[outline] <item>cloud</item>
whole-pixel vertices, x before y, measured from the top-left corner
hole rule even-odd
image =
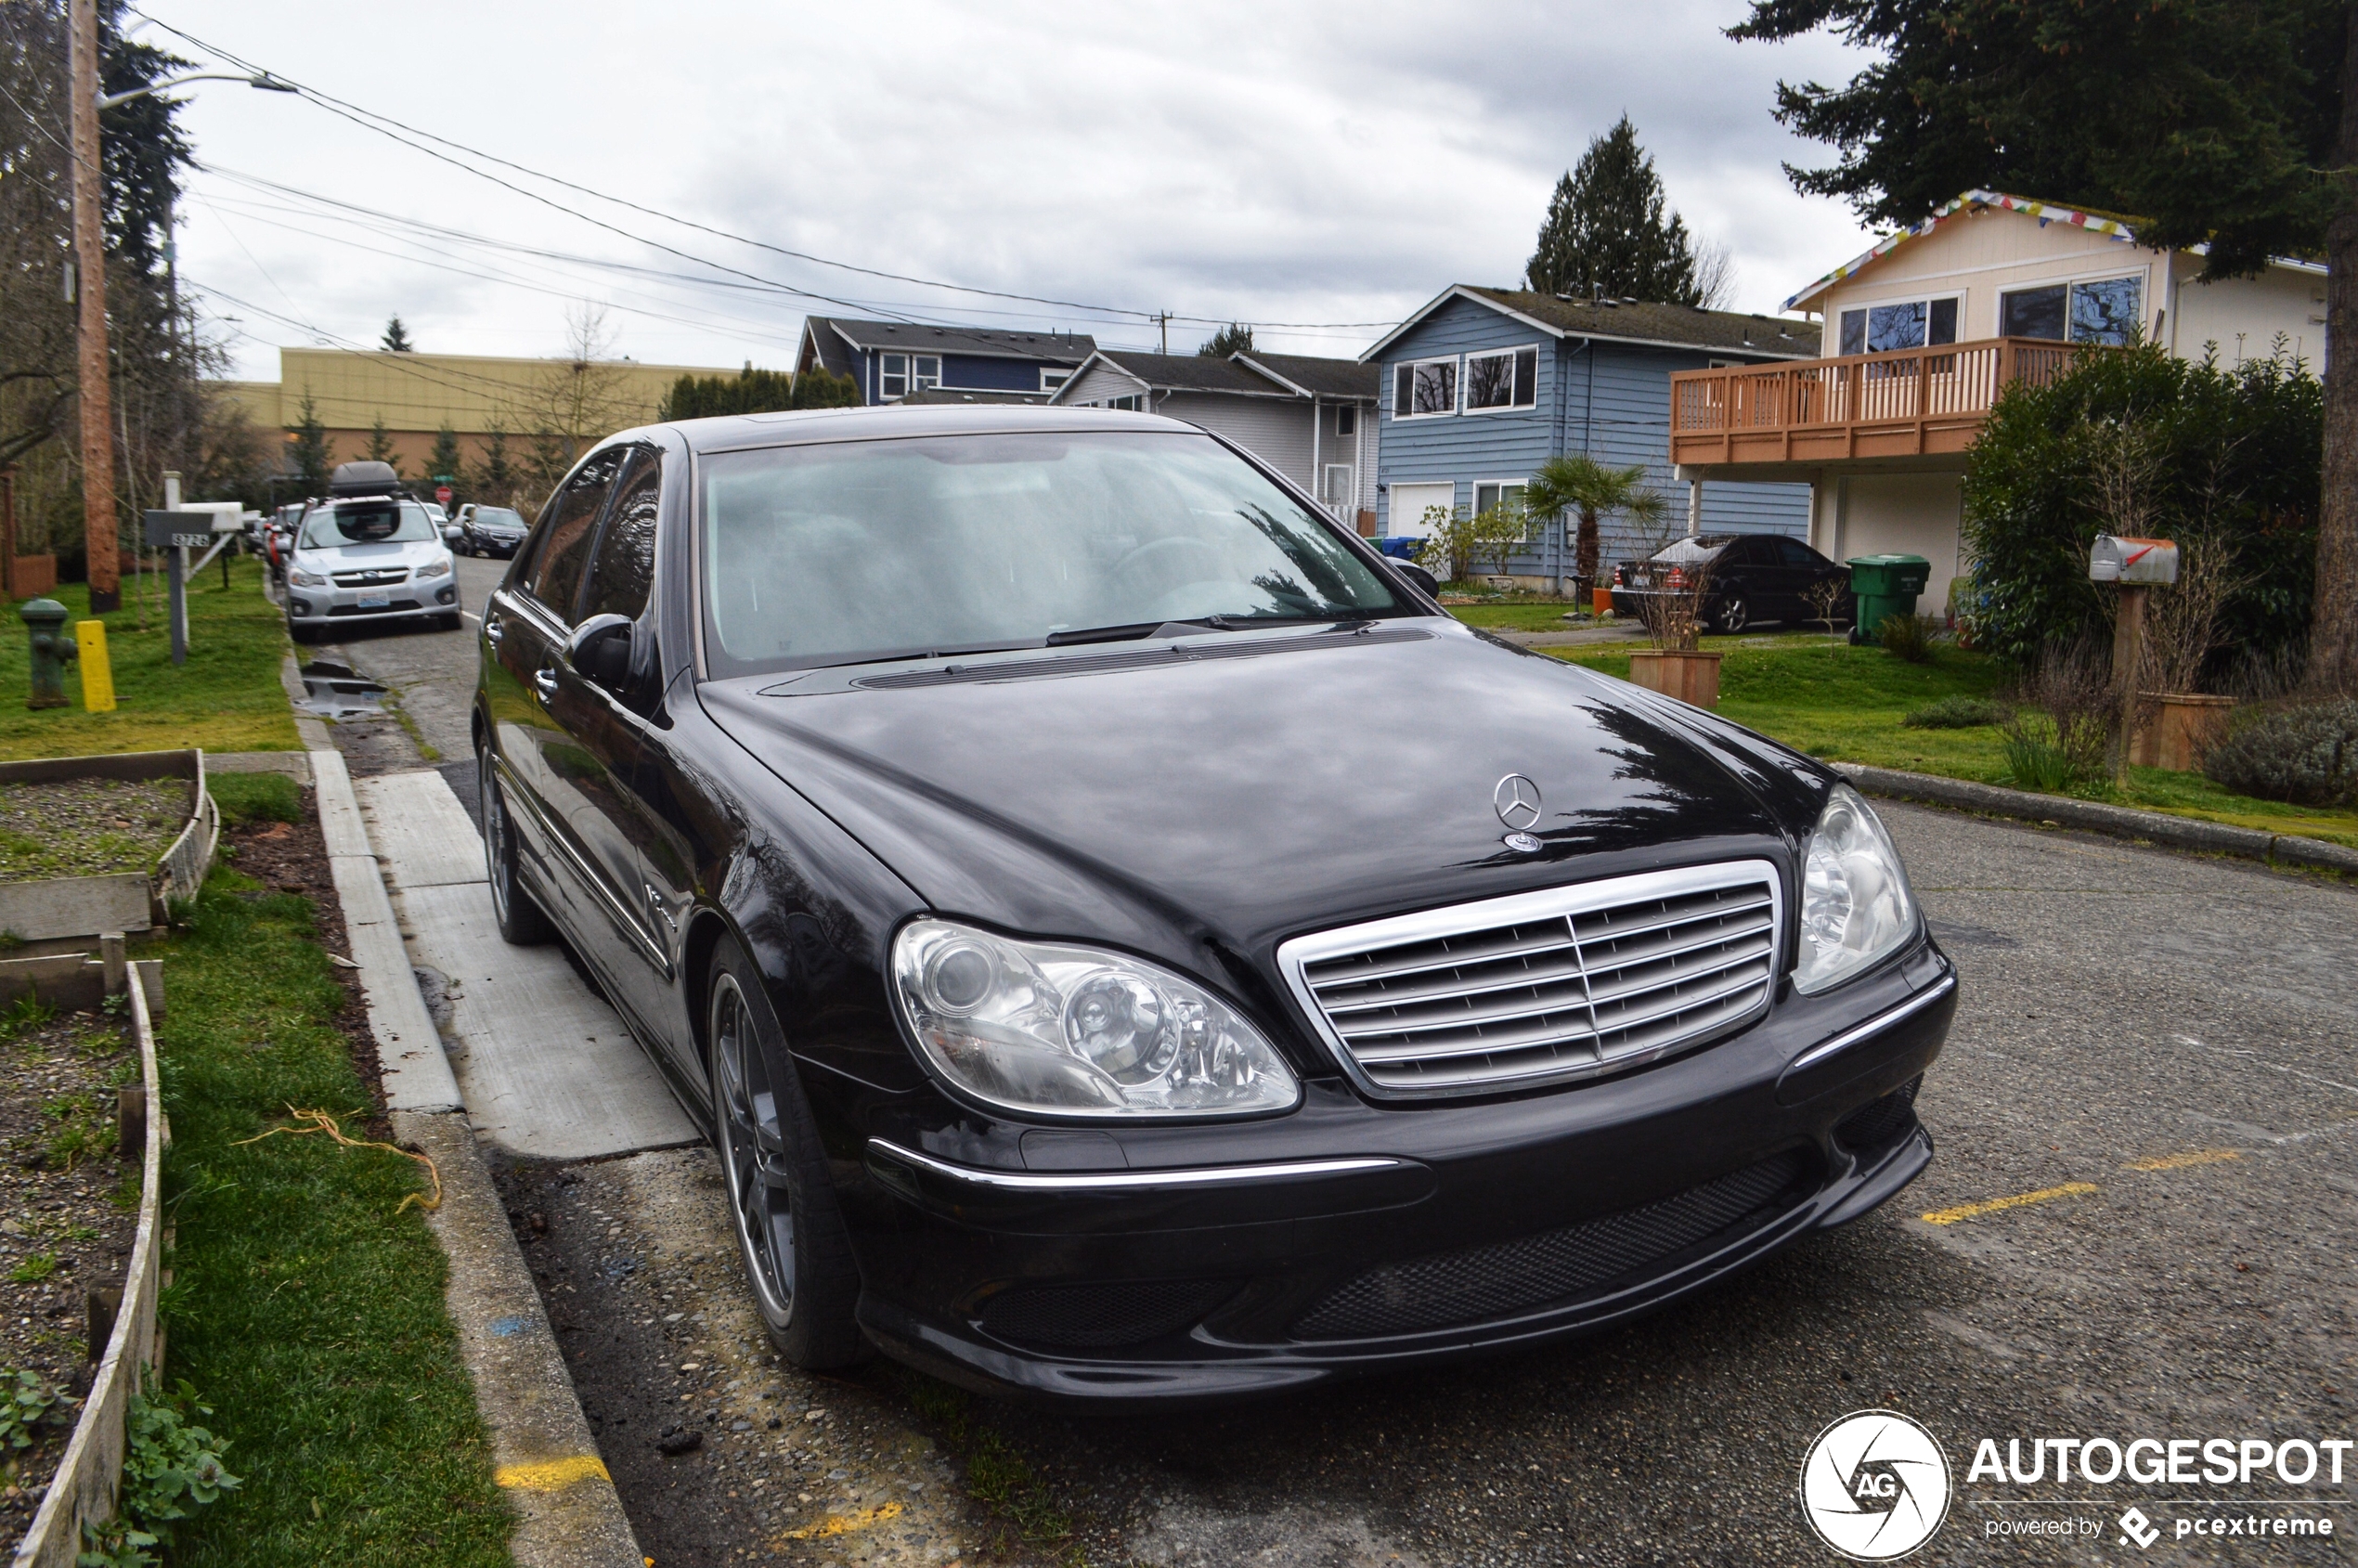
[[[1389,323],[1452,281],[1510,282],[1519,273],[1555,180],[1623,110],[1631,113],[1691,227],[1735,251],[1743,305],[1762,311],[1862,245],[1864,234],[1836,204],[1794,195],[1778,165],[1824,154],[1786,136],[1768,115],[1778,76],[1846,76],[1856,61],[1833,42],[1741,46],[1721,36],[1741,4],[1430,6],[1363,3],[1134,6],[871,0],[856,7],[781,6],[731,0],[665,11],[600,3],[496,7],[422,0],[394,28],[323,22],[316,4],[156,0],[153,13],[286,75],[419,126],[629,201],[788,247],[891,271],[1139,312],[1266,322]],[[499,354],[555,353],[568,297],[614,306],[627,354],[665,363],[784,363],[807,300],[649,279],[346,227],[200,174],[180,255],[188,278],[340,338],[370,343],[395,310],[426,348]],[[723,276],[537,204],[294,99],[219,85],[196,92],[185,122],[207,162],[473,234],[719,280]],[[872,308],[929,318],[1092,330],[1107,343],[1154,343],[1152,322],[933,291],[797,262],[560,192],[561,201],[705,259]],[[224,305],[241,320],[240,367],[267,376],[273,343],[308,341],[299,330]],[[1355,353],[1380,329],[1263,330],[1263,343],[1306,352]],[[1182,321],[1170,330],[1173,348],[1192,348],[1210,328]]]

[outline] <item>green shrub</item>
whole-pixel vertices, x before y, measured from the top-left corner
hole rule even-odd
[[[1950,696],[1908,712],[1901,722],[1908,727],[1925,729],[1961,729],[2002,724],[2013,714],[2012,706],[1994,700],[1964,696]]]
[[[1912,664],[1931,663],[1934,638],[1941,628],[1939,622],[1930,616],[1911,614],[1895,614],[1885,616],[1877,629],[1878,641],[1888,654]]]
[[[2016,788],[2041,793],[2064,793],[2101,779],[2105,759],[2105,742],[2101,728],[2068,720],[2061,722],[2042,710],[2025,710],[2011,717],[2001,728],[2001,743],[2007,764],[2010,783]]]
[[[2175,359],[2155,347],[2083,355],[2046,384],[2015,382],[2000,395],[1969,455],[1963,488],[1964,552],[1974,558],[1973,579],[1961,608],[1976,646],[2020,668],[2035,663],[2044,643],[2111,635],[2105,592],[2087,579],[2087,555],[2094,535],[2105,528],[2105,458],[2134,452],[2130,522],[2110,530],[2215,540],[2223,550],[2219,567],[2230,583],[2214,628],[2219,646],[2271,654],[2306,639],[2322,480],[2323,395],[2319,381],[2287,353],[2248,360],[2235,369]]]
[[[225,825],[235,825],[255,821],[299,822],[302,815],[301,787],[292,777],[276,772],[207,774],[206,784],[221,813]]]
[[[2210,747],[2202,759],[2203,771],[2212,782],[2241,794],[2302,805],[2333,806],[2358,804],[2358,701],[2340,699],[2261,711],[2236,724],[2225,739]]]

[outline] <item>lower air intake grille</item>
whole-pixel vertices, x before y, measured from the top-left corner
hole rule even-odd
[[[1812,1167],[1808,1156],[1797,1149],[1665,1199],[1537,1236],[1373,1269],[1328,1292],[1294,1325],[1293,1337],[1306,1341],[1385,1337],[1492,1320],[1552,1304],[1568,1303],[1720,1234],[1753,1229],[1785,1210]]]
[[[1871,1150],[1884,1146],[1914,1122],[1913,1103],[1922,1081],[1917,1079],[1850,1113],[1835,1126],[1835,1139],[1846,1147],[1857,1151]]]
[[[983,1306],[982,1326],[993,1336],[1014,1342],[1047,1347],[1102,1348],[1132,1344],[1190,1327],[1237,1289],[1235,1283],[1213,1281],[1149,1281],[1102,1285],[1017,1288],[994,1296]]]
[[[1294,939],[1279,947],[1279,965],[1362,1088],[1380,1098],[1483,1093],[1574,1078],[1646,1062],[1730,1030],[1767,1008],[1778,950],[1781,885],[1772,865],[1756,861],[1644,874],[1462,905]]]

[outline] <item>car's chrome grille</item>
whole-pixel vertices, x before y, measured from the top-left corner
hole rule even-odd
[[[1385,1096],[1469,1094],[1582,1076],[1653,1059],[1726,1030],[1766,1008],[1779,948],[1781,893],[1774,869],[1764,862],[1747,862],[1607,880],[1420,914],[1293,940],[1278,952],[1287,977],[1363,1089]]]
[[[407,567],[346,571],[332,574],[333,582],[340,588],[353,588],[396,584],[407,580],[408,574]]]

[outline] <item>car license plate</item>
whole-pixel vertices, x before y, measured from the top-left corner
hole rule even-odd
[[[389,608],[390,597],[386,594],[363,594],[356,600],[356,607],[363,610]]]
[[[1636,575],[1630,580],[1630,586],[1639,589],[1650,588],[1652,581],[1651,577],[1646,575]]]

